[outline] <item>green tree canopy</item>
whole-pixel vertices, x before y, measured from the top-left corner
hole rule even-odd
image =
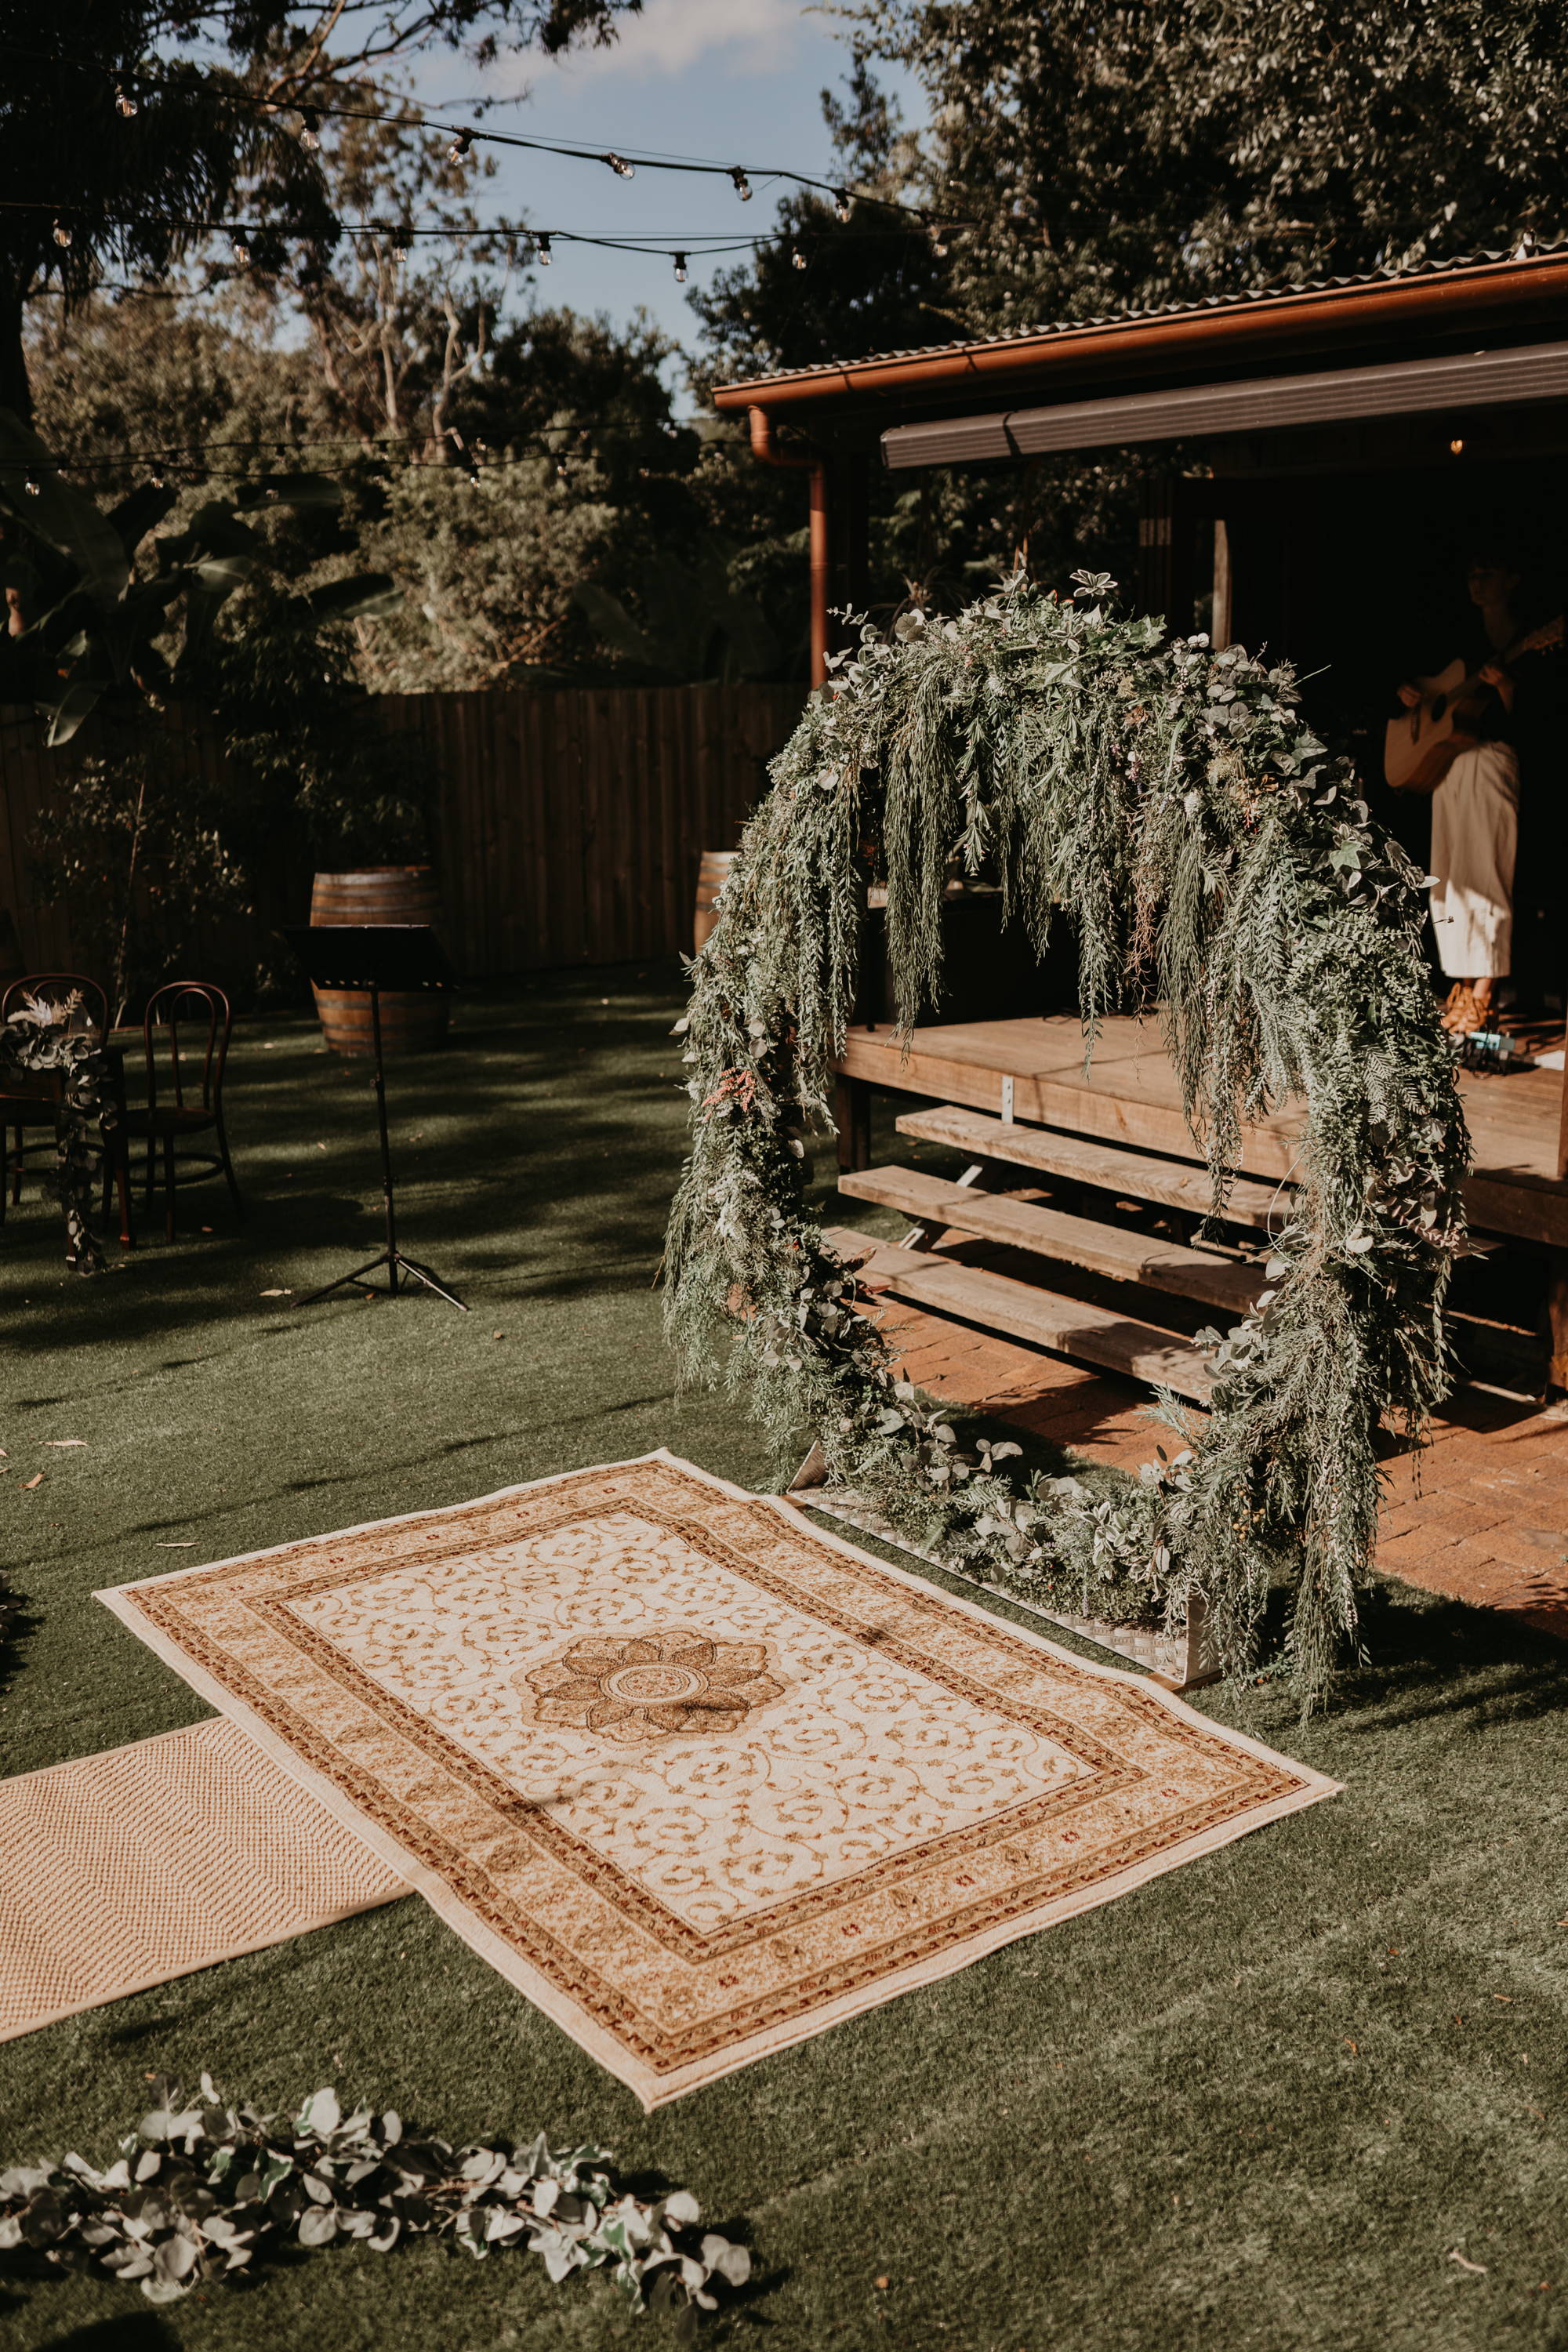
[[[1139,1],[1058,0],[864,0],[850,12],[861,57],[910,70],[927,92],[931,128],[888,157],[950,211],[975,226],[954,244],[954,294],[976,328],[1023,324],[1401,264],[1561,234],[1565,223],[1561,159],[1568,126],[1568,18],[1549,0],[1442,0],[1415,11],[1394,0],[1191,0],[1176,9]]]
[[[0,405],[31,415],[22,331],[26,304],[46,293],[71,304],[115,273],[157,278],[206,238],[205,225],[239,198],[330,250],[335,233],[320,166],[299,137],[300,102],[326,103],[338,77],[384,79],[437,43],[466,47],[484,62],[504,47],[536,45],[548,51],[613,37],[616,16],[640,7],[640,0],[327,0],[321,7],[259,0],[83,0],[65,12],[40,0],[12,0],[0,17]]]

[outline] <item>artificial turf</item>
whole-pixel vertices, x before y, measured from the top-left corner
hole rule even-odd
[[[690,2187],[711,2221],[752,2244],[755,2286],[702,2334],[712,2345],[954,2347],[964,2352],[1128,2347],[1568,2347],[1568,1652],[1513,1623],[1389,1586],[1368,1612],[1369,1655],[1327,1716],[1303,1727],[1268,1686],[1201,1694],[1199,1703],[1343,1780],[1345,1793],[648,2116],[414,1898],[0,2047],[0,2164],[71,2147],[103,2158],[160,2071],[283,2105],[329,2080],[458,2137],[497,2131],[611,2145],[626,2171]],[[396,1066],[392,1087],[406,1242],[471,1301],[466,1317],[430,1298],[298,1307],[299,1296],[377,1246],[379,1202],[363,1071],[326,1055],[304,1016],[246,1024],[230,1063],[230,1125],[252,1215],[237,1226],[218,1188],[190,1192],[174,1246],[151,1234],[118,1272],[86,1282],[60,1271],[58,1224],[34,1196],[0,1234],[5,1569],[24,1612],[0,1670],[2,1769],[19,1771],[168,1729],[205,1711],[192,1691],[90,1597],[94,1588],[665,1445],[743,1484],[769,1485],[771,1467],[740,1408],[675,1394],[653,1285],[683,1129],[673,967],[542,980],[465,999],[450,1052]],[[419,2242],[384,2256],[339,2248],[160,2312],[100,2282],[0,2276],[0,2345],[29,2347],[584,2347],[666,2340],[664,2322],[629,2317],[601,2282],[552,2286],[525,2255],[477,2263]]]

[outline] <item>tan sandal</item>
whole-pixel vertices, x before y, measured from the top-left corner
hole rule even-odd
[[[1445,1005],[1441,1016],[1441,1026],[1451,1034],[1461,1036],[1485,1025],[1489,1014],[1470,987],[1461,985]]]

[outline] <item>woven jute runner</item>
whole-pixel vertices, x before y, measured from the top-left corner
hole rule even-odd
[[[663,1453],[120,1588],[99,1597],[425,1895],[462,1937],[651,2106],[917,1987],[1332,1793],[1336,1784],[1196,1712],[1138,1676],[1086,1664],[1037,1635],[820,1531],[784,1501],[750,1495]]]
[[[0,2039],[15,2038],[61,2018],[358,1913],[408,1892],[405,1875],[373,1852],[233,1721],[221,1717],[131,1745],[0,1781]]]

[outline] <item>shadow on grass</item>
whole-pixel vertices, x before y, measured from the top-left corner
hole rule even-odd
[[[1373,1587],[1363,1598],[1362,1625],[1364,1662],[1346,1672],[1335,1692],[1335,1706],[1352,1735],[1444,1717],[1467,1717],[1473,1730],[1552,1716],[1568,1706],[1568,1645],[1502,1610],[1466,1605],[1387,1582]]]
[[[98,2322],[84,2324],[47,2340],[39,2352],[176,2352],[180,2340],[154,2312],[132,2310]]]
[[[0,1571],[0,1693],[4,1693],[12,1677],[21,1666],[27,1640],[40,1626],[43,1619],[28,1601],[16,1591]]]
[[[664,1035],[680,999],[605,1013],[596,1000],[616,992],[616,973],[496,991],[472,1001],[447,1051],[396,1062],[387,1075],[401,1242],[458,1287],[491,1277],[527,1282],[531,1296],[574,1297],[602,1286],[606,1271],[653,1272],[684,1139],[677,1045]],[[57,1211],[37,1197],[11,1214],[0,1237],[0,1281],[26,1290],[29,1313],[12,1315],[11,1347],[36,1351],[106,1337],[131,1343],[220,1323],[258,1308],[260,1292],[280,1279],[302,1291],[354,1264],[381,1243],[382,1202],[373,1100],[363,1066],[330,1059],[297,1044],[266,1055],[253,1036],[233,1069],[227,1105],[238,1172],[251,1214],[239,1223],[221,1189],[195,1185],[181,1192],[176,1244],[163,1243],[161,1214],[138,1203],[139,1247],[122,1254],[111,1235],[107,1255],[124,1267],[92,1279],[63,1275]],[[313,1160],[318,1144],[331,1152],[331,1173]],[[195,1362],[187,1344],[165,1369]]]

